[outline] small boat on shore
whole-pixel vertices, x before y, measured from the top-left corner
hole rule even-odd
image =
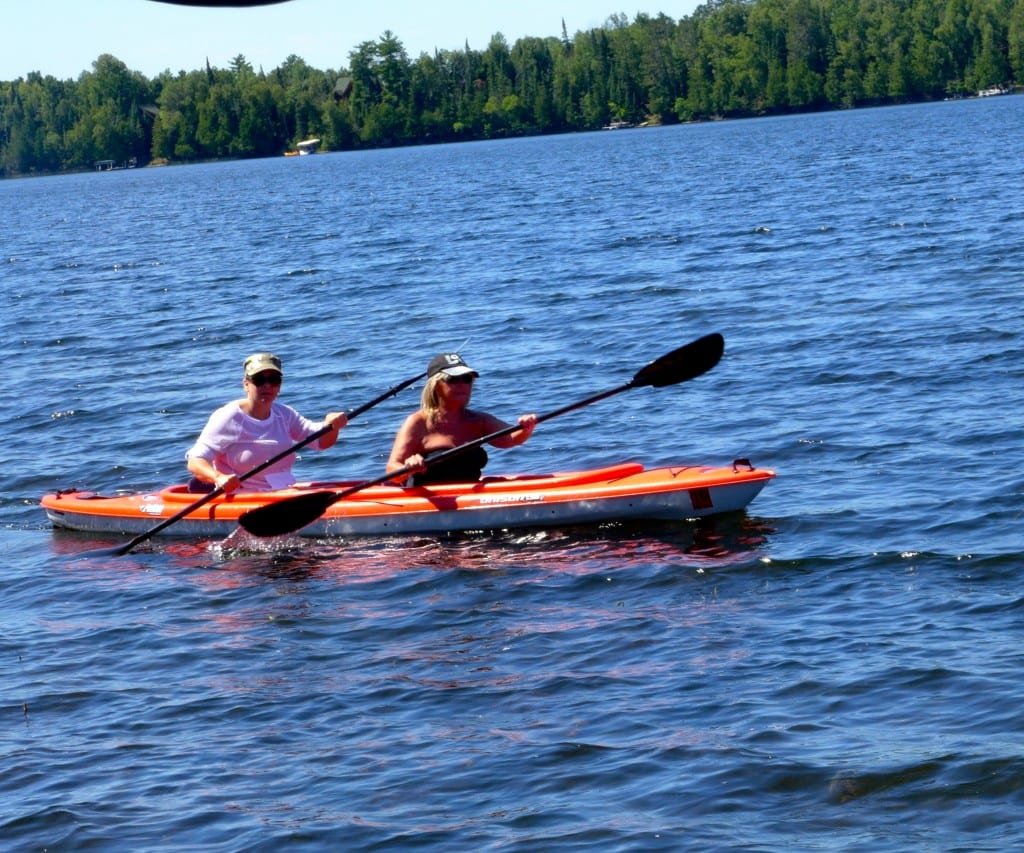
[[[477,482],[413,487],[379,485],[362,489],[330,506],[321,517],[298,532],[305,536],[375,536],[561,526],[619,521],[665,521],[694,519],[744,509],[776,474],[772,470],[757,468],[744,458],[722,467],[683,465],[647,469],[640,462],[626,462],[602,468],[538,475],[488,476]],[[180,484],[154,492],[104,496],[91,491],[69,490],[44,495],[40,503],[54,527],[98,533],[140,534],[185,510],[200,497]],[[213,499],[160,532],[166,536],[199,537],[227,536],[237,528],[241,514],[286,499],[325,490],[340,491],[353,485],[349,482],[316,482],[272,492],[238,492]]]
[[[981,98],[998,96],[1011,94],[1013,90],[1009,85],[996,85],[977,91],[977,97]]]
[[[285,152],[285,156],[304,156],[316,153],[321,141],[319,138],[311,138],[297,143],[296,148]]]

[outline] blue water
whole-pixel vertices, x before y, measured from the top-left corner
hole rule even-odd
[[[1001,850],[1024,844],[1022,512],[1024,208],[1018,156],[1024,97],[1005,98],[701,125],[0,182],[5,465],[0,474],[0,687],[0,838],[8,849],[204,849]],[[712,330],[726,336],[726,358],[709,374],[676,387],[630,391],[543,424],[525,447],[491,453],[490,473],[562,470],[620,461],[722,463],[742,455],[780,474],[744,513],[711,522],[415,539],[313,540],[252,553],[189,540],[157,539],[118,559],[85,553],[121,541],[52,531],[37,503],[56,488],[147,490],[184,479],[183,455],[212,409],[240,392],[240,362],[251,350],[272,349],[286,360],[284,399],[312,417],[361,404],[422,369],[435,352],[458,347],[481,373],[474,402],[504,418],[547,411],[626,382],[645,362]],[[411,389],[355,420],[331,452],[305,454],[295,468],[302,478],[376,477],[400,420],[418,403]]]

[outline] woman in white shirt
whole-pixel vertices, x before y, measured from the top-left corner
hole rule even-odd
[[[225,404],[213,412],[196,442],[186,455],[188,469],[200,483],[200,489],[205,483],[231,493],[243,485],[239,477],[324,427],[331,427],[319,439],[318,446],[322,451],[334,445],[347,420],[345,412],[330,412],[320,424],[301,416],[295,409],[276,401],[283,378],[281,358],[271,353],[256,353],[246,359],[243,366],[243,385],[246,397]],[[255,490],[273,490],[286,488],[296,482],[291,470],[294,454],[289,455],[244,481],[245,488]]]

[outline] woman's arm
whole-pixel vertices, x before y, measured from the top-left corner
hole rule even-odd
[[[425,423],[421,412],[416,412],[407,417],[397,432],[389,458],[386,464],[386,473],[410,466],[422,466],[423,441],[425,434]],[[404,484],[408,476],[394,482],[399,485]]]
[[[232,492],[238,489],[241,483],[237,475],[219,472],[209,460],[199,456],[190,456],[187,460],[187,468],[197,479],[210,483],[228,493]]]
[[[331,429],[326,433],[320,437],[318,445],[321,450],[325,450],[333,446],[337,441],[339,436],[340,430],[347,425],[347,414],[344,412],[332,412],[327,414],[324,420],[324,426],[330,425]]]
[[[212,483],[226,492],[232,492],[240,488],[241,482],[235,474],[218,470],[213,463],[217,455],[237,440],[240,430],[236,418],[240,415],[239,401],[223,405],[212,413],[194,445],[186,453],[186,464],[188,471],[201,481]]]
[[[519,428],[513,432],[495,439],[491,442],[495,447],[506,448],[517,446],[527,441],[532,434],[537,422],[537,415],[530,413],[519,417],[517,422]],[[511,426],[488,414],[486,418],[489,422],[485,435]]]

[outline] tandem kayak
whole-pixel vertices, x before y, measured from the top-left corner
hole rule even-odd
[[[472,483],[408,487],[380,485],[364,488],[329,507],[324,515],[297,533],[306,536],[372,536],[560,526],[620,521],[693,519],[744,509],[776,474],[742,459],[721,467],[684,465],[646,469],[640,462],[628,462],[602,468],[540,475],[489,476]],[[202,496],[188,491],[185,485],[174,485],[152,493],[103,495],[88,491],[67,490],[45,495],[40,502],[54,527],[98,533],[140,534],[183,511]],[[354,484],[350,482],[302,483],[285,490],[220,495],[161,531],[162,535],[205,537],[230,535],[236,528],[241,514],[283,499],[325,490],[340,491]]]

